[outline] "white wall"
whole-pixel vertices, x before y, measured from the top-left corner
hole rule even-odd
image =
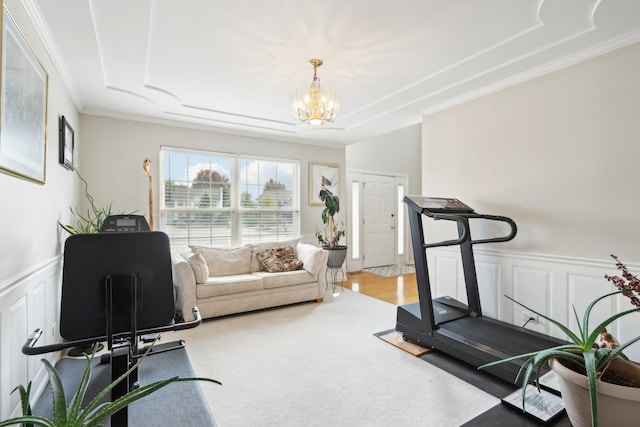
[[[347,169],[351,171],[369,172],[378,174],[407,175],[409,182],[408,194],[421,194],[421,186],[422,182],[421,173],[422,169],[421,162],[421,124],[417,124],[393,132],[346,146],[345,150]]]
[[[640,67],[640,44],[635,44],[542,77],[424,117],[422,132],[422,194],[456,197],[483,213],[513,217],[520,231],[512,242],[476,248],[476,262],[485,315],[521,325],[521,310],[502,297],[507,294],[574,327],[571,307],[575,304],[579,314],[594,297],[615,290],[602,276],[617,273],[609,254],[618,254],[634,273],[640,273],[640,167],[640,82],[637,71]],[[462,299],[464,283],[459,259],[450,249],[432,251],[429,263],[436,296],[448,294]],[[635,314],[617,322],[610,329],[622,342],[638,335],[637,318]],[[604,304],[595,311],[598,319],[631,307],[627,298],[621,297]],[[426,231],[434,233],[427,237],[433,241],[452,235],[433,225]],[[558,336],[558,331],[546,322],[528,327]],[[636,344],[627,354],[635,360],[640,360],[640,345]]]
[[[5,0],[4,3],[48,74],[49,82],[48,87],[46,139],[46,173],[44,185],[35,183],[0,173],[0,234],[1,238],[0,251],[0,420],[8,417],[18,401],[17,394],[10,395],[11,390],[19,384],[25,385],[29,379],[33,379],[38,371],[42,374],[41,357],[28,357],[21,354],[21,346],[34,328],[42,328],[45,332],[38,344],[50,344],[57,339],[56,324],[58,316],[61,254],[65,237],[57,225],[58,220],[68,221],[69,207],[77,204],[77,180],[73,173],[58,164],[58,117],[64,114],[76,131],[80,130],[77,110],[67,92],[55,67],[48,55],[20,0]],[[76,145],[77,154],[83,149]],[[38,388],[39,383],[35,382],[34,389]]]
[[[406,179],[408,186],[404,194],[421,194],[421,124],[417,124],[373,138],[346,146],[347,179],[351,182],[357,182],[360,187],[360,197],[359,204],[361,212],[364,208],[364,193],[362,185],[364,181],[364,174],[371,174],[392,176],[396,179]],[[376,248],[361,247],[358,256],[354,256],[354,236],[359,236],[359,245],[364,246],[364,226],[361,222],[357,234],[351,230],[347,229],[347,240],[349,247],[347,262],[347,271],[360,271],[364,265],[364,257],[377,252]],[[405,245],[405,255],[395,255],[395,263],[408,263],[413,262],[413,255],[410,249],[411,243],[409,237],[407,221],[405,221],[404,239]],[[351,210],[347,218],[346,224],[352,224]],[[348,193],[349,203],[353,203],[350,187]],[[363,211],[362,215],[367,216]]]
[[[60,115],[66,116],[76,132],[80,130],[77,110],[68,95],[56,70],[22,7],[21,2],[5,0],[5,4],[46,70],[49,78],[48,94],[46,138],[46,173],[44,185],[38,184],[2,173],[0,173],[0,198],[2,205],[0,212],[0,233],[3,243],[0,247],[0,290],[13,279],[32,269],[37,265],[61,254],[63,237],[57,225],[57,221],[62,218],[67,218],[69,207],[75,205],[76,191],[74,174],[58,164],[58,119]],[[77,153],[82,149],[77,147]]]
[[[158,210],[160,205],[158,197],[159,157],[160,146],[168,146],[231,153],[238,153],[299,160],[301,181],[301,232],[306,240],[312,241],[316,227],[321,225],[321,206],[308,206],[308,176],[309,162],[322,162],[340,165],[342,178],[344,182],[345,157],[343,148],[323,147],[210,132],[210,131],[85,115],[81,115],[82,127],[81,137],[83,141],[82,164],[81,173],[89,184],[89,190],[98,206],[105,206],[111,203],[116,211],[131,212],[135,211],[148,217],[148,182],[143,173],[142,163],[145,158],[152,159],[151,174],[153,178],[155,218],[159,218]],[[346,194],[342,185],[341,196]]]
[[[629,262],[640,262],[640,192],[640,169],[637,165],[640,154],[640,82],[637,71],[640,67],[640,44],[635,44],[571,67],[438,113],[424,117],[422,146],[423,194],[457,197],[481,212],[511,216],[519,226],[519,236],[510,244],[500,246],[526,252],[603,259],[613,252]]]

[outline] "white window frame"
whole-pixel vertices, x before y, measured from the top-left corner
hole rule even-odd
[[[159,154],[159,196],[160,230],[166,232],[170,238],[173,252],[186,252],[193,239],[188,231],[186,237],[171,239],[173,232],[166,224],[166,216],[170,213],[186,213],[188,218],[191,213],[216,212],[229,212],[231,224],[229,229],[230,235],[225,243],[218,242],[202,243],[203,235],[194,244],[205,246],[228,247],[236,247],[243,244],[264,241],[272,241],[298,237],[300,233],[300,165],[298,160],[292,159],[277,158],[241,153],[227,153],[189,149],[166,146],[161,146]],[[231,169],[229,174],[230,186],[230,203],[228,207],[210,207],[205,209],[190,207],[167,207],[165,203],[165,182],[169,177],[165,176],[164,153],[181,153],[202,156],[225,158],[231,162]],[[241,177],[241,164],[246,161],[268,162],[288,164],[293,170],[291,178],[291,205],[286,207],[267,208],[263,207],[247,208],[241,206],[241,196],[243,191]],[[292,217],[292,224],[283,231],[277,225],[276,232],[261,232],[263,224],[258,222],[257,232],[243,235],[242,215],[250,212],[257,213],[259,218],[261,213],[277,214],[290,213]],[[192,178],[184,181],[190,183]]]

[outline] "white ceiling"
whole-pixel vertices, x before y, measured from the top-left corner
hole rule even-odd
[[[350,0],[297,1],[288,0],[23,0],[78,109],[83,113],[155,121],[171,121],[210,127],[224,132],[261,135],[271,138],[328,144],[349,144],[420,122],[422,112],[433,112],[572,64],[640,40],[640,0]],[[335,122],[316,127],[296,123],[290,113],[290,96],[295,87],[311,82],[312,70],[306,63],[311,58],[322,58],[325,64],[317,71],[322,82],[334,84],[342,94],[342,108]]]

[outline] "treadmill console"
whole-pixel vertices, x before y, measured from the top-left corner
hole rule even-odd
[[[149,225],[144,216],[140,215],[109,215],[104,221],[100,229],[100,233],[109,232],[126,232],[147,231],[151,231]]]
[[[425,210],[434,213],[474,213],[473,209],[459,200],[454,198],[443,198],[407,195],[405,198],[405,202],[410,203],[420,210]]]

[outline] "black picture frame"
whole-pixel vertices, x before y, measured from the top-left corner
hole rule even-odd
[[[539,392],[536,387],[532,385],[527,385],[524,406],[524,410],[526,414],[536,420],[545,424],[549,424],[565,414],[565,407],[561,397],[542,389]],[[522,413],[523,407],[522,389],[518,389],[509,395],[501,399],[502,403]]]
[[[59,161],[62,166],[70,170],[74,169],[75,134],[74,130],[65,117],[61,115],[59,127]]]

